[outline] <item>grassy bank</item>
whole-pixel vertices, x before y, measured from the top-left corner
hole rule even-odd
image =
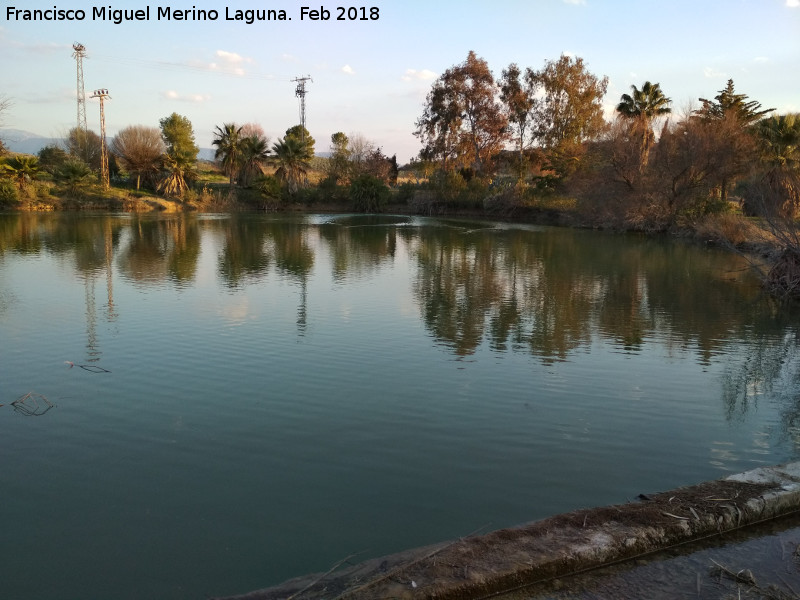
[[[168,196],[142,186],[138,190],[130,178],[116,177],[106,189],[93,176],[74,181],[64,180],[44,171],[25,177],[0,179],[0,210],[45,211],[72,211],[95,210],[129,212],[226,212],[249,211],[292,212],[385,212],[434,216],[461,216],[550,225],[667,234],[721,246],[747,255],[771,291],[781,296],[797,296],[800,292],[800,243],[793,220],[749,217],[743,214],[741,202],[729,202],[713,210],[700,213],[685,211],[666,218],[650,205],[619,207],[616,198],[599,204],[593,194],[582,194],[580,187],[560,186],[554,187],[520,183],[511,175],[505,174],[492,178],[466,177],[456,172],[434,173],[426,177],[409,170],[401,170],[395,183],[391,186],[376,177],[365,176],[341,184],[326,175],[324,158],[306,173],[304,184],[292,190],[276,178],[274,169],[268,169],[248,186],[231,185],[229,179],[216,164],[205,162],[198,164],[195,178],[181,196]]]

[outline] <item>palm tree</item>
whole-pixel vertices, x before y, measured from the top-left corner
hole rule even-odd
[[[800,207],[800,113],[791,113],[783,115],[778,115],[763,119],[757,123],[756,131],[761,147],[762,161],[769,167],[764,179],[771,190],[780,198],[783,205],[783,210],[790,214],[795,215]]]
[[[195,178],[194,162],[187,154],[179,154],[173,155],[165,154],[163,157],[163,168],[165,172],[165,176],[156,189],[163,192],[167,196],[183,197],[184,192],[188,189],[189,183]]]
[[[232,189],[234,185],[234,176],[239,171],[242,146],[241,128],[234,123],[226,123],[221,127],[216,125],[215,137],[211,144],[217,147],[215,154],[215,159],[220,160],[224,173],[228,174],[231,188]]]
[[[8,173],[12,178],[16,180],[19,188],[22,189],[25,183],[34,179],[39,171],[39,162],[37,157],[22,155],[18,155],[7,159],[2,165],[2,169]]]
[[[61,164],[54,172],[54,178],[62,184],[70,195],[76,196],[89,182],[92,176],[92,171],[88,164],[76,157],[70,157]]]
[[[642,116],[650,120],[654,118],[672,112],[668,105],[672,101],[665,96],[660,88],[660,83],[652,84],[647,80],[640,91],[635,85],[631,85],[633,95],[623,94],[616,110],[625,117],[638,117]]]
[[[640,91],[635,84],[631,86],[632,94],[622,94],[621,100],[616,109],[621,116],[632,120],[632,132],[641,137],[640,170],[648,164],[649,153],[655,138],[652,128],[652,121],[656,118],[671,113],[670,105],[671,100],[663,94],[659,84],[646,81]]]
[[[794,170],[800,169],[800,113],[791,113],[783,115],[777,115],[761,120],[758,124],[757,129],[762,145],[762,159],[772,167],[781,167]]]
[[[311,153],[308,144],[304,143],[299,139],[288,135],[284,140],[279,140],[273,145],[272,150],[274,155],[269,161],[277,167],[275,176],[288,185],[290,192],[295,193],[303,178],[310,168]]]
[[[267,163],[270,150],[268,146],[269,140],[265,136],[257,135],[252,135],[247,137],[243,138],[241,146],[241,165],[239,173],[240,183],[245,187],[249,184],[252,178],[263,173],[263,166]]]

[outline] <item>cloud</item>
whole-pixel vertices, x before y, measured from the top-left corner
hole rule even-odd
[[[214,53],[217,57],[230,64],[239,64],[243,62],[252,62],[251,59],[246,59],[240,55],[236,53],[229,52],[222,50],[218,50]]]
[[[786,6],[790,8],[796,8],[800,7],[800,0],[786,0]]]
[[[240,76],[244,76],[246,72],[242,65],[254,63],[253,59],[242,56],[236,53],[223,50],[216,50],[215,55],[219,60],[219,62],[212,62],[203,64],[191,63],[190,66],[207,70],[223,72]]]
[[[200,103],[208,101],[211,97],[209,95],[197,94],[180,94],[174,90],[168,90],[160,94],[166,99],[175,101],[193,103]]]
[[[563,2],[567,4],[578,5],[586,5],[586,0],[562,0]],[[791,0],[786,0],[789,1],[793,1]]]
[[[433,71],[426,69],[419,71],[410,68],[406,70],[401,80],[409,82],[415,80],[426,81],[435,79],[436,75]]]
[[[355,75],[355,72],[349,64],[345,64],[341,69],[342,72],[348,75]]]
[[[718,71],[710,67],[705,67],[703,71],[705,78],[723,78],[727,76],[724,72]]]

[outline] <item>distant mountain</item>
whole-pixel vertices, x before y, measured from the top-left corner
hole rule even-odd
[[[59,145],[63,147],[64,138],[59,138],[45,137],[28,131],[9,128],[0,128],[0,138],[8,149],[13,152],[32,154],[36,154],[44,147],[50,145]],[[198,159],[207,161],[214,162],[216,148],[199,148]],[[315,155],[321,157],[329,157],[331,152],[320,152]]]
[[[50,145],[59,145],[63,147],[64,139],[60,138],[45,137],[28,131],[9,128],[0,128],[0,138],[8,149],[13,152],[32,154],[36,154],[44,147]],[[199,160],[203,160],[214,161],[215,148],[200,148],[198,155]]]
[[[198,154],[198,160],[203,160],[211,162],[215,161],[215,153],[216,149],[212,148],[200,148]]]
[[[0,139],[10,151],[31,154],[37,154],[40,150],[46,146],[55,144],[59,145],[63,143],[63,138],[55,138],[45,137],[28,131],[6,128],[0,129]]]

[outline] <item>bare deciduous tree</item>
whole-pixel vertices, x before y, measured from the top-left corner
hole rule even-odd
[[[73,156],[83,161],[87,164],[94,170],[100,170],[101,154],[101,140],[99,135],[93,131],[83,131],[83,129],[73,128],[68,131],[65,141],[67,152]]]
[[[375,151],[375,144],[361,133],[356,132],[350,134],[348,143],[350,167],[350,174],[353,179],[365,172],[365,165],[369,157]]]
[[[534,121],[535,109],[538,101],[536,95],[540,85],[533,70],[529,67],[524,72],[513,62],[507,69],[503,70],[500,82],[500,97],[510,128],[513,132],[513,136],[518,155],[518,174],[521,179],[525,169],[524,150],[530,146],[534,138],[532,132]]]
[[[136,190],[140,189],[141,181],[143,177],[146,182],[154,184],[162,163],[162,157],[166,149],[159,128],[140,125],[133,125],[120,130],[111,142],[111,151],[118,157],[124,168],[136,177]]]
[[[9,110],[12,104],[11,100],[5,95],[0,95],[0,126],[4,125],[4,117],[5,113]],[[0,141],[0,155],[6,152],[6,148],[1,138]]]

